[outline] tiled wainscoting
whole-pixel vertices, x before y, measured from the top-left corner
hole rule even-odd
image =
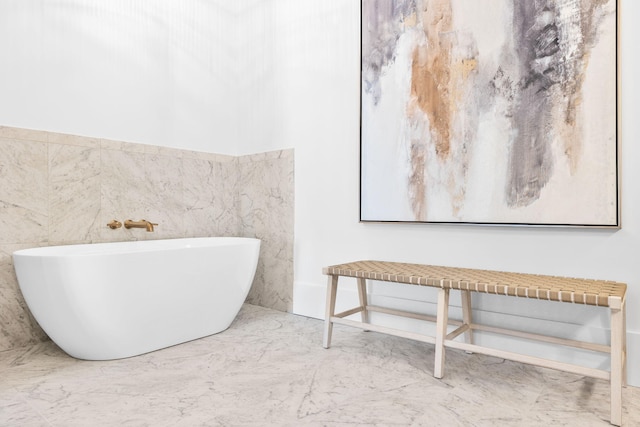
[[[17,285],[11,255],[15,250],[38,246],[132,240],[212,236],[233,236],[262,238],[260,261],[248,302],[283,311],[291,311],[293,280],[293,200],[294,194],[293,149],[236,157],[70,135],[0,126],[0,351],[32,344],[47,338],[30,315]],[[141,229],[109,229],[106,225],[109,221],[142,218],[159,224],[153,234]]]

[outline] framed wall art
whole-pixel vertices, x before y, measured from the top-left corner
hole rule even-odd
[[[361,0],[361,86],[360,221],[611,227],[620,227],[618,161],[618,3],[612,0]]]

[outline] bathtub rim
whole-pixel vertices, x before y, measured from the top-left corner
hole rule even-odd
[[[193,237],[169,239],[137,240],[110,242],[103,242],[45,246],[41,246],[17,250],[13,252],[12,256],[37,257],[80,256],[98,256],[114,254],[149,252],[219,246],[238,244],[257,244],[254,242],[261,242],[261,239],[249,237],[224,237]]]

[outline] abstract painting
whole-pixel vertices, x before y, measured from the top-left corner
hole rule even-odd
[[[617,74],[618,10],[616,0],[361,0],[361,164],[360,221],[580,226],[619,227]]]

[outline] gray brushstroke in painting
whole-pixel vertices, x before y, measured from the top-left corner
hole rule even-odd
[[[378,0],[368,2],[367,6],[363,8],[362,24],[364,28],[362,32],[362,72],[363,90],[372,96],[375,106],[378,102],[381,96],[380,75],[384,72],[384,68],[394,61],[396,44],[403,30],[402,23],[404,18],[416,11],[415,0]]]
[[[569,159],[569,164],[575,164],[580,153],[581,139],[575,126],[581,98],[581,88],[589,56],[589,51],[595,40],[598,21],[597,17],[598,7],[607,0],[569,0],[560,2],[552,0],[515,1],[513,10],[515,51],[521,78],[518,83],[512,113],[513,126],[516,132],[511,148],[506,194],[507,204],[512,207],[528,206],[540,197],[541,191],[553,175],[552,147],[555,140],[563,141],[565,154]],[[493,84],[504,88],[506,82],[497,82],[502,78],[500,69]]]

